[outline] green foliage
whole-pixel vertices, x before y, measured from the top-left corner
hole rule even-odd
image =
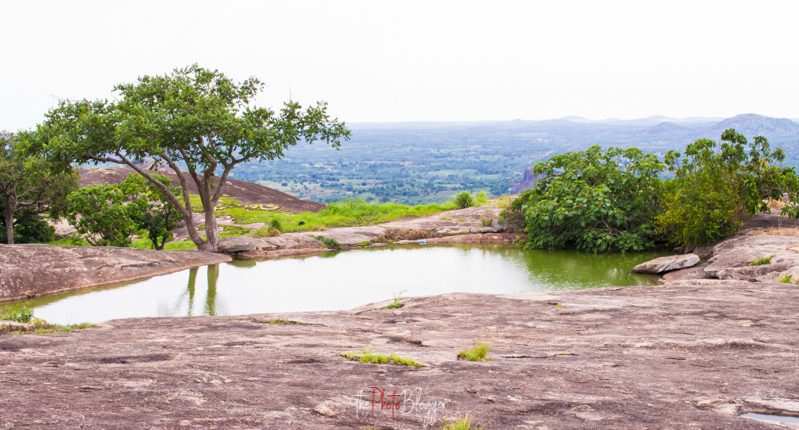
[[[733,129],[728,129],[722,134],[720,145],[710,139],[699,139],[685,148],[685,158],[675,151],[669,151],[665,158],[668,168],[676,176],[666,184],[663,200],[664,211],[657,217],[658,230],[672,243],[681,246],[687,250],[737,234],[743,221],[757,213],[769,211],[767,199],[780,200],[784,192],[788,194],[792,202],[798,202],[799,184],[793,167],[777,167],[785,158],[785,154],[781,149],[771,150],[766,138],[757,135],[751,143]],[[795,217],[799,216],[799,209],[786,205],[782,212]]]
[[[129,175],[121,184],[95,185],[82,188],[70,194],[67,198],[71,205],[67,219],[90,244],[97,246],[131,246],[130,236],[136,232],[143,229],[147,232],[149,244],[160,251],[171,236],[171,231],[178,226],[179,214],[170,201],[161,193],[159,188],[148,183],[139,175]],[[169,179],[162,175],[157,174],[152,176],[165,186],[169,186]]]
[[[342,246],[339,242],[332,238],[330,238],[323,236],[316,236],[317,238],[329,248],[334,249],[340,249],[343,247]]]
[[[654,236],[656,232],[653,219],[657,212],[662,183],[658,176],[666,167],[655,155],[643,153],[636,148],[623,149],[610,147],[605,153],[598,145],[586,151],[572,152],[554,157],[543,163],[537,163],[534,167],[534,174],[545,176],[533,188],[524,192],[511,204],[510,211],[523,220],[527,237],[526,248],[560,249],[573,246],[580,250],[595,252],[615,250],[622,251],[647,249],[655,246]]]
[[[382,364],[390,364],[419,367],[423,367],[424,365],[409,358],[398,356],[392,353],[388,356],[381,354],[374,354],[372,350],[360,351],[342,352],[341,355],[346,358],[354,361],[358,361],[363,363]]]
[[[405,304],[401,302],[401,296],[404,291],[406,290],[402,290],[398,294],[394,294],[393,301],[394,302],[382,308],[383,309],[398,309],[404,307]]]
[[[270,220],[269,225],[270,230],[275,229],[282,232],[283,231],[283,227],[281,222],[279,218],[272,218],[274,219]]]
[[[286,214],[263,210],[254,210],[240,207],[221,210],[216,214],[231,216],[237,223],[246,224],[262,222],[270,223],[274,220],[279,220],[283,232],[310,231],[317,231],[333,227],[340,227],[360,225],[372,225],[409,217],[421,217],[456,208],[448,203],[441,205],[435,204],[415,206],[402,205],[392,202],[384,203],[370,202],[360,199],[353,199],[331,203],[324,209],[318,213],[306,212],[299,214]]]
[[[60,172],[43,157],[34,155],[28,155],[19,144],[19,138],[13,134],[2,132],[0,136],[0,223],[5,228],[0,239],[8,244],[46,242],[53,239],[53,230],[37,216],[47,212],[52,219],[58,219],[63,213],[66,195],[78,187],[77,174],[70,169]]]
[[[22,304],[21,308],[18,302],[13,308],[1,314],[0,315],[0,319],[5,320],[11,321],[15,321],[21,323],[29,323],[33,317],[33,310],[26,306]]]
[[[748,262],[748,266],[758,266],[763,265],[770,264],[771,260],[776,256],[772,254],[772,255],[767,256],[765,257],[761,257],[749,263]]]
[[[469,349],[463,350],[458,353],[457,358],[466,360],[471,361],[489,361],[493,360],[492,358],[487,356],[490,351],[490,345],[486,342],[482,342]]]
[[[450,422],[447,418],[445,421],[444,426],[438,430],[481,430],[485,427],[473,427],[471,419],[468,416],[468,414],[466,414],[462,417],[459,416],[454,422]]]
[[[788,274],[781,278],[780,277],[779,283],[785,283],[792,284],[792,275]]]
[[[462,209],[470,207],[475,206],[476,203],[474,198],[469,191],[462,191],[455,196],[453,200],[454,203],[457,208]]]
[[[177,194],[136,164],[136,160],[154,159],[156,166],[167,166],[185,181],[195,181],[206,217],[213,217],[215,208],[222,195],[230,172],[236,165],[255,160],[265,161],[283,158],[286,150],[302,141],[309,143],[320,140],[338,148],[342,139],[349,139],[350,133],[343,124],[328,117],[326,104],[321,102],[304,110],[297,102],[287,102],[279,112],[254,106],[253,101],[263,89],[263,84],[254,77],[237,83],[220,72],[193,66],[173,70],[171,74],[139,77],[135,83],[119,84],[114,89],[118,95],[114,101],[62,101],[58,107],[49,111],[44,122],[23,139],[29,152],[46,155],[54,165],[62,165],[106,162],[126,165],[134,169],[160,190],[181,213],[193,240],[201,249],[216,251],[218,238],[212,222],[206,228],[207,239],[203,239],[195,230],[192,215],[193,208],[186,188]],[[188,172],[183,172],[178,165],[184,165]]]

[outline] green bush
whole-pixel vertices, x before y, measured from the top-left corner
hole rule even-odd
[[[13,308],[6,312],[0,314],[0,319],[4,320],[20,322],[21,323],[26,323],[30,322],[33,317],[33,309],[23,305],[21,308],[19,302]]]
[[[526,248],[559,249],[573,246],[578,249],[592,252],[615,250],[622,251],[647,249],[655,246],[655,233],[654,217],[657,213],[663,182],[657,177],[666,167],[652,154],[644,154],[636,148],[623,149],[611,148],[604,152],[600,146],[596,145],[585,151],[572,152],[556,156],[543,163],[537,163],[533,169],[535,174],[543,177],[531,189],[524,192],[513,202],[504,217],[511,225],[519,219],[526,230]]]
[[[670,243],[680,246],[686,251],[737,234],[743,221],[759,212],[769,212],[768,199],[780,200],[784,193],[788,193],[792,202],[796,202],[799,189],[794,168],[776,166],[786,158],[782,149],[770,150],[767,139],[758,135],[751,143],[733,129],[728,129],[722,134],[720,145],[710,139],[700,139],[686,147],[684,158],[677,151],[669,151],[664,159],[674,176],[666,185],[662,201],[663,209],[656,219],[658,230]],[[799,209],[786,205],[782,212],[796,217],[799,213]]]
[[[281,232],[283,231],[283,227],[281,222],[279,218],[272,218],[269,223],[269,229],[272,230],[277,230]]]
[[[476,203],[474,198],[469,191],[463,191],[454,196],[453,202],[457,208],[462,209],[470,207],[475,206]]]
[[[765,257],[761,257],[749,263],[748,262],[748,266],[757,266],[770,264],[771,260],[776,256],[772,254],[773,255],[770,255]]]

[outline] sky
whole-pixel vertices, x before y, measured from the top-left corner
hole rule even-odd
[[[593,119],[616,118],[629,119],[660,115],[675,117],[728,117],[747,112],[776,117],[799,118],[799,31],[799,1],[479,1],[230,1],[70,1],[0,1],[0,130],[14,131],[34,127],[60,99],[112,99],[114,84],[133,82],[138,76],[161,74],[195,63],[241,80],[254,75],[267,85],[256,105],[278,108],[290,97],[304,104],[327,101],[331,114],[346,122],[536,120],[575,115]]]

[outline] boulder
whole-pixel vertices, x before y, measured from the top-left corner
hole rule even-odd
[[[258,242],[262,242],[259,239],[241,236],[239,237],[230,237],[219,239],[217,251],[228,254],[232,254],[254,250],[258,248]]]
[[[633,268],[631,272],[636,273],[657,274],[690,267],[694,266],[700,262],[699,256],[692,254],[685,254],[683,255],[676,255],[657,258],[638,265]]]

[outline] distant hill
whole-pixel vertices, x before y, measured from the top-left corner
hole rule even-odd
[[[228,179],[223,195],[240,201],[244,204],[267,204],[278,205],[294,213],[309,212],[318,212],[327,206],[317,202],[301,200],[288,194],[254,183],[232,179]],[[111,184],[121,183],[130,174],[137,174],[133,169],[126,167],[118,167],[116,168],[99,168],[77,169],[80,177],[79,183],[80,187],[110,183]],[[172,186],[179,186],[179,181],[175,172],[165,171],[158,172],[172,179]],[[187,180],[187,184],[190,194],[198,194],[198,189],[193,180]]]
[[[709,132],[718,135],[725,130],[732,128],[749,138],[759,135],[769,138],[777,136],[788,136],[799,135],[799,124],[789,119],[767,117],[755,114],[742,114],[722,121],[707,129]]]

